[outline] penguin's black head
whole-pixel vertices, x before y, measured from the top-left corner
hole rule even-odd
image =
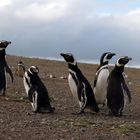
[[[29,73],[33,75],[38,75],[39,71],[39,68],[35,66],[31,66],[28,70]]]
[[[19,66],[23,66],[25,64],[20,60],[18,63]]]
[[[10,44],[12,43],[9,41],[2,41],[4,40],[0,41],[0,49],[4,49]]]
[[[19,61],[19,64],[23,64],[23,62],[21,61]]]
[[[118,67],[124,66],[126,64],[131,60],[133,59],[127,56],[122,56],[124,57],[121,57],[117,60],[116,65]]]
[[[76,61],[74,57],[71,53],[67,53],[63,54],[65,53],[60,53],[60,54],[64,59],[67,63],[69,63],[73,65],[76,65]]]
[[[100,64],[108,63],[111,58],[115,55],[117,54],[109,52],[108,52],[104,52],[106,53],[103,53],[100,60]]]

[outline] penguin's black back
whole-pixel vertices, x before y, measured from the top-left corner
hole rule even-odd
[[[0,51],[0,61],[5,59],[5,55],[6,55],[5,49],[1,50]]]
[[[6,90],[6,77],[5,73],[6,69],[5,66],[6,68],[6,63],[5,58],[1,58],[3,59],[0,58],[0,92],[3,90]]]
[[[77,66],[78,65],[72,65],[70,64],[68,65],[69,69],[70,69],[75,72],[75,73],[77,77],[77,80],[76,78],[74,79],[78,81],[75,82],[78,84],[84,83],[86,87],[86,91],[87,101],[87,105],[92,106],[96,106],[98,109],[96,102],[93,92],[92,88],[90,84],[81,71]]]
[[[107,105],[113,110],[114,114],[118,114],[116,113],[119,108],[124,104],[124,97],[123,92],[122,85],[124,81],[124,79],[122,73],[124,68],[122,67],[115,67],[111,72],[108,78],[107,96]],[[114,110],[115,109],[117,110]]]
[[[42,105],[44,107],[45,104],[46,106],[50,105],[48,93],[47,89],[43,83],[38,75],[33,75],[28,72],[28,76],[30,77],[30,81],[31,85],[35,87],[38,94],[38,102],[41,108]]]

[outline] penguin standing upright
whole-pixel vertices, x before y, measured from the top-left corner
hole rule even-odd
[[[25,66],[23,62],[21,61],[19,61],[18,64],[17,69],[16,67],[15,75],[19,77],[23,77],[25,72]]]
[[[100,59],[100,64],[98,68],[97,67],[96,75],[95,75],[93,88],[95,97],[97,104],[101,104],[105,105],[106,100],[107,84],[107,79],[109,75],[109,71],[108,66],[109,61],[115,54],[116,53],[107,52],[105,53],[103,53]]]
[[[126,56],[123,57],[120,57],[117,61],[114,68],[110,73],[109,77],[108,78],[107,97],[107,105],[109,109],[109,113],[115,116],[121,116],[126,102],[126,97],[125,99],[126,95],[127,95],[129,99],[129,102],[131,102],[131,94],[125,82],[124,76],[123,75],[125,63],[126,64],[132,59]]]
[[[55,108],[51,106],[49,98],[48,92],[45,86],[38,75],[39,70],[38,67],[34,66],[31,66],[25,73],[24,77],[23,78],[24,86],[28,97],[30,102],[31,102],[32,107],[34,112],[47,113],[53,112],[55,109]]]
[[[92,110],[96,112],[99,112],[99,109],[96,103],[95,97],[94,96],[93,91],[89,83],[80,70],[77,65],[77,63],[74,57],[71,53],[65,53],[67,54],[62,53],[60,54],[68,64],[69,73],[68,80],[68,84],[69,82],[70,89],[73,95],[79,104],[80,108],[80,111],[77,113],[79,114],[83,113],[85,108],[88,107]]]
[[[1,91],[2,95],[5,95],[6,87],[6,72],[9,73],[10,76],[13,83],[13,76],[12,72],[7,63],[5,58],[6,54],[6,50],[5,50],[8,45],[12,43],[9,41],[0,41],[0,93]]]

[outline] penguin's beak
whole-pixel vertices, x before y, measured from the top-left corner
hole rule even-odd
[[[8,44],[11,44],[11,41],[7,41]]]
[[[123,59],[123,61],[127,63],[132,60],[132,58],[127,56],[126,55]]]
[[[8,45],[11,44],[11,41],[1,41],[0,44],[4,45],[3,46],[3,48],[7,48]]]
[[[61,56],[64,57],[65,57],[65,54],[64,53],[60,53]]]
[[[108,56],[109,60],[110,59],[115,55],[117,54],[114,53],[110,53]]]
[[[125,56],[124,59],[128,61],[132,60],[132,58],[127,56]]]
[[[111,55],[111,57],[115,56],[117,54],[114,53],[109,54]]]
[[[68,55],[64,53],[60,53],[60,54],[64,59],[65,61],[67,59]]]

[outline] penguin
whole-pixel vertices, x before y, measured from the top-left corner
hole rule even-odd
[[[32,67],[29,67],[27,71],[25,73],[23,79],[25,90],[28,98],[32,106],[33,110],[33,112],[38,113],[36,112],[41,113],[49,113],[54,112],[55,108],[51,106],[48,93],[47,89],[43,83],[38,75],[39,71],[39,68],[35,66],[30,66]]]
[[[93,92],[92,88],[89,83],[88,81],[82,73],[80,69],[78,68],[77,63],[73,55],[74,54],[68,53],[62,53],[60,54],[68,64],[68,72],[69,70],[68,80],[69,86],[72,93],[72,94],[76,100],[79,104],[80,109],[79,112],[73,113],[74,114],[79,114],[84,113],[84,109],[86,108],[90,108],[91,110],[95,112],[99,112],[99,109],[96,102]]]
[[[9,44],[11,44],[11,42],[9,41],[0,41],[0,93],[2,93],[2,95],[5,95],[6,89],[6,72],[10,75],[12,83],[13,81],[14,77],[13,79],[13,74],[6,61],[6,57],[5,59],[6,53],[6,49]]]
[[[23,77],[23,76],[25,72],[25,67],[24,63],[20,60],[18,63],[18,65],[15,72],[15,75],[19,77]]]
[[[131,93],[126,83],[125,84],[125,80],[123,74],[124,70],[124,66],[131,60],[133,59],[126,56],[122,56],[124,57],[120,57],[117,61],[114,68],[110,73],[108,79],[107,96],[107,105],[109,109],[109,114],[115,116],[122,116],[123,110],[125,106],[126,102],[126,95],[128,96],[129,102],[130,104],[131,102]]]
[[[109,75],[109,71],[108,67],[109,67],[108,65],[109,61],[115,54],[116,53],[106,52],[104,53],[103,53],[100,59],[100,64],[98,68],[97,69],[94,80],[93,87],[95,98],[98,105],[98,107],[101,103],[104,106],[106,102],[107,83],[107,79]]]

